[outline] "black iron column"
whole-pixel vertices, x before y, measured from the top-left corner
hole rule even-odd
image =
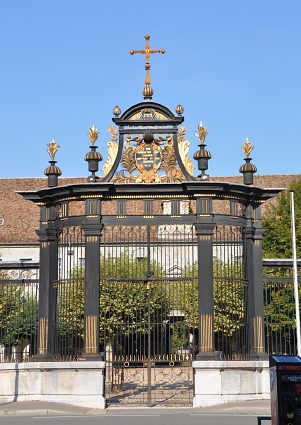
[[[39,291],[39,319],[38,342],[38,351],[36,359],[50,359],[54,352],[55,322],[56,294],[55,284],[58,274],[58,248],[57,231],[50,220],[55,219],[55,209],[53,206],[49,207],[42,206],[41,211],[41,229],[36,231],[39,237],[40,247],[40,268]]]
[[[204,360],[216,358],[214,339],[214,305],[213,282],[213,241],[212,241],[215,224],[213,223],[212,208],[212,202],[211,198],[205,198],[201,197],[197,199],[197,223],[195,223],[195,230],[198,240],[198,305],[199,327],[199,351],[196,357],[199,360]]]
[[[86,202],[86,214],[89,214],[86,219],[86,223],[83,225],[83,229],[85,237],[85,320],[84,343],[84,352],[83,356],[88,359],[95,360],[100,359],[99,348],[99,320],[100,298],[100,238],[103,225],[99,223],[100,219],[100,201],[97,199],[88,199]]]
[[[247,206],[247,226],[245,230],[246,238],[246,251],[245,255],[246,267],[246,272],[248,283],[248,315],[249,339],[250,359],[256,360],[266,358],[264,338],[264,313],[263,290],[262,263],[262,238],[265,230],[261,227],[260,204],[256,204]]]

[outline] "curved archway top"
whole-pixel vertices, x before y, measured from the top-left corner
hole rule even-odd
[[[181,116],[175,116],[173,112],[170,109],[163,105],[155,102],[141,102],[130,107],[118,118],[114,118],[113,120],[116,124],[120,124],[126,121],[162,121],[178,123],[180,124],[185,118]]]

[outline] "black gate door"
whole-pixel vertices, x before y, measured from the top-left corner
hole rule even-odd
[[[190,405],[192,401],[193,383],[192,361],[194,356],[195,330],[197,326],[197,292],[196,267],[194,263],[195,251],[195,239],[191,225],[151,225],[129,226],[106,226],[103,232],[101,248],[101,295],[100,302],[101,342],[106,364],[106,395],[109,405]]]

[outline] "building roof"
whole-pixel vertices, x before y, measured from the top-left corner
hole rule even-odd
[[[37,190],[47,186],[47,178],[2,178],[0,181],[0,224],[0,244],[18,244],[37,243],[37,237],[35,230],[39,228],[39,207],[33,203],[24,199],[16,193],[18,191]],[[301,174],[294,174],[290,175],[254,175],[254,185],[263,188],[285,188],[293,182],[301,178]],[[242,184],[242,176],[236,176],[224,177],[218,177],[210,178],[211,181],[218,181]],[[86,178],[59,178],[60,185],[66,185],[86,182]]]
[[[22,190],[37,190],[47,186],[47,178],[2,178],[0,181],[0,219],[3,219],[3,225],[0,226],[0,244],[14,244],[37,243],[38,239],[35,230],[39,228],[39,207],[32,202],[24,200],[21,195],[15,192]],[[85,179],[75,178],[60,179],[60,184],[73,184],[85,181]]]

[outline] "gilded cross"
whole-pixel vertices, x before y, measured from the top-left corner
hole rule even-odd
[[[149,40],[150,40],[150,35],[146,33],[145,38],[146,42],[145,49],[138,50],[134,50],[132,49],[128,52],[132,55],[137,53],[144,54],[145,56],[146,63],[145,64],[146,75],[145,84],[146,86],[150,86],[151,82],[150,77],[150,64],[149,59],[150,61],[150,55],[156,53],[160,53],[164,54],[165,53],[165,49],[156,50],[151,48]]]

